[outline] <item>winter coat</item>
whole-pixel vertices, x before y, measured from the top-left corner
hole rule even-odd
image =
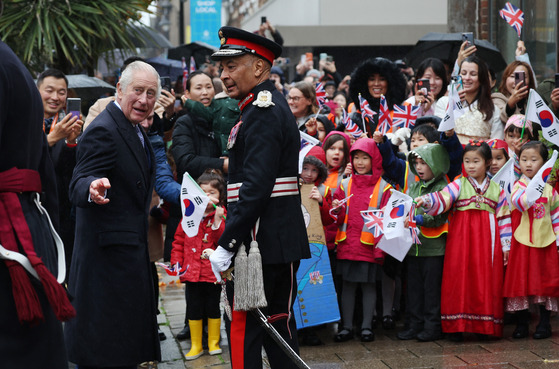
[[[178,261],[182,268],[187,267],[186,273],[180,277],[181,282],[207,282],[212,283],[216,282],[216,278],[212,270],[209,259],[201,259],[202,252],[208,248],[215,250],[218,245],[218,241],[225,227],[225,221],[221,221],[218,229],[213,229],[213,225],[215,210],[202,219],[199,226],[199,230],[197,235],[193,237],[188,237],[180,224],[177,228],[172,246],[171,257],[171,265],[175,265]]]
[[[360,241],[364,223],[360,211],[368,209],[371,196],[376,183],[381,179],[382,169],[382,159],[375,142],[371,139],[367,138],[363,138],[356,141],[352,147],[351,152],[352,156],[357,151],[362,151],[370,155],[372,160],[372,174],[361,175],[354,173],[351,178],[351,185],[350,194],[353,194],[349,201],[349,206],[347,222],[346,239],[338,243],[337,248],[337,259],[364,261],[382,264],[384,257],[384,253],[374,245],[367,245]],[[340,227],[343,224],[346,212],[346,202],[338,214],[336,222]],[[334,199],[340,200],[347,196],[340,185],[334,195]],[[390,191],[386,191],[382,194],[381,201],[381,207],[385,206],[390,196]]]
[[[176,163],[178,180],[182,181],[183,173],[188,172],[192,178],[197,179],[207,168],[212,168],[222,170],[224,159],[220,159],[221,153],[219,146],[212,129],[212,122],[199,115],[190,112],[178,119],[173,134],[173,142],[171,148],[171,152]]]
[[[175,179],[172,171],[167,161],[165,146],[165,144],[162,137],[157,134],[149,134],[148,138],[152,146],[154,152],[156,164],[155,186],[155,190],[160,197],[166,202],[179,203],[180,199],[180,190],[181,186]]]
[[[426,144],[417,148],[410,153],[408,158],[410,162],[410,169],[414,175],[417,175],[413,161],[417,157],[423,159],[433,173],[434,177],[427,182],[420,180],[412,184],[409,188],[408,195],[413,198],[429,193],[436,192],[442,190],[448,183],[446,176],[449,166],[449,159],[447,154],[445,148],[438,144]],[[423,230],[419,235],[421,245],[413,244],[408,253],[408,256],[439,256],[444,255],[447,235],[447,230],[435,238],[426,237]],[[448,213],[433,216],[424,213],[423,208],[417,208],[415,215],[415,219],[420,229],[427,228],[435,228],[444,225],[447,221]]]

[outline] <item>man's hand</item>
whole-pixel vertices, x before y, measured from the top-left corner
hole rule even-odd
[[[172,92],[162,89],[161,94],[158,101],[160,105],[164,108],[167,119],[168,118],[172,117],[174,114],[175,96],[174,91],[172,88],[171,91]]]
[[[47,138],[49,146],[53,146],[55,144],[60,140],[68,138],[68,136],[72,135],[76,129],[74,125],[78,120],[78,117],[68,114],[61,121],[56,123],[52,129],[51,133],[48,133]],[[81,132],[81,125],[83,125],[83,121],[79,126]],[[78,136],[79,132],[74,138]]]
[[[89,190],[90,196],[91,201],[99,205],[107,204],[110,200],[106,196],[106,191],[111,188],[111,183],[110,185],[109,179],[104,177],[91,182]]]
[[[227,251],[224,247],[218,246],[215,251],[211,254],[209,259],[212,267],[212,270],[218,282],[221,282],[221,272],[227,270],[231,264],[231,260],[234,254],[233,252]]]

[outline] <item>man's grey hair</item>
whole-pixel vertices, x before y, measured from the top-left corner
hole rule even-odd
[[[135,72],[140,71],[145,71],[151,73],[156,77],[157,83],[156,99],[158,99],[160,95],[161,91],[161,84],[159,75],[157,71],[150,65],[142,61],[136,61],[131,63],[127,66],[123,72],[119,81],[120,85],[122,91],[125,91],[130,83],[132,82]],[[117,97],[118,95],[118,89],[117,91]],[[119,96],[121,98],[123,97]]]

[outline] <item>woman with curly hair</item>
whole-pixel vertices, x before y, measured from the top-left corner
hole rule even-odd
[[[351,119],[357,122],[361,122],[361,117],[359,103],[359,93],[363,99],[367,100],[372,110],[378,112],[380,103],[381,96],[384,95],[386,99],[388,108],[392,113],[394,104],[402,104],[406,97],[406,79],[393,61],[380,57],[367,59],[352,72],[349,91],[351,99],[355,104],[357,111],[351,115]],[[367,131],[372,137],[372,132],[374,132],[378,123],[378,114],[374,116],[372,122],[367,119],[366,126]]]

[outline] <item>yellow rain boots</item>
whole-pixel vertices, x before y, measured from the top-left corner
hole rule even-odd
[[[202,338],[203,324],[203,320],[189,320],[190,333],[191,343],[191,347],[189,352],[185,356],[185,360],[194,360],[200,357],[203,353]]]
[[[222,353],[222,350],[219,345],[220,339],[220,332],[221,320],[220,318],[216,319],[212,319],[208,318],[208,347],[210,355],[217,355]]]

